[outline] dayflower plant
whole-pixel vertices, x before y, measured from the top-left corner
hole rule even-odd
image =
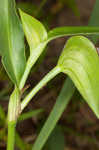
[[[14,150],[15,134],[15,127],[19,116],[30,101],[40,89],[58,74],[62,72],[68,75],[72,79],[67,79],[67,83],[65,88],[63,91],[67,92],[67,98],[63,100],[64,108],[62,104],[61,106],[62,100],[57,101],[56,106],[57,109],[53,112],[52,112],[51,116],[55,117],[55,114],[59,118],[61,113],[64,109],[74,92],[75,88],[73,84],[74,83],[76,87],[94,112],[98,118],[99,116],[99,109],[98,111],[99,105],[99,72],[98,68],[99,64],[99,58],[94,45],[89,39],[80,35],[99,35],[99,27],[60,27],[52,30],[47,33],[47,32],[43,24],[33,17],[20,10],[19,10],[21,21],[20,21],[15,9],[15,4],[14,0],[0,0],[0,33],[1,31],[0,38],[0,53],[2,57],[2,62],[7,73],[14,85],[14,90],[10,96],[7,121],[8,123],[8,141],[7,150]],[[22,91],[25,86],[26,81],[33,65],[34,65],[46,46],[50,41],[59,37],[66,36],[68,35],[77,35],[70,38],[66,43],[61,55],[60,56],[57,64],[22,100]],[[46,131],[49,128],[46,128],[47,124],[45,125],[33,147],[33,150],[40,150],[43,146],[55,125],[53,123],[51,126],[50,118],[47,119],[50,125],[50,130]],[[26,61],[24,46],[24,41],[23,30],[30,48],[30,55]],[[39,144],[41,138],[44,139],[41,144]],[[71,80],[74,82],[72,84]]]

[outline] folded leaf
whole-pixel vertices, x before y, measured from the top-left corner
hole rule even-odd
[[[95,48],[91,41],[90,41],[86,38],[82,36],[75,36],[71,38],[70,38],[67,43],[59,59],[58,66],[60,66],[62,72],[63,72],[69,75],[82,95],[92,109],[95,113],[98,118],[99,116],[99,68],[98,70],[99,64],[99,58]]]
[[[37,20],[33,17],[27,14],[20,10],[21,19],[22,21],[23,27],[27,40],[30,47],[30,52],[31,52],[41,43],[42,43],[47,40],[47,32],[43,25]]]
[[[23,88],[27,78],[32,67],[35,63],[43,51],[47,43],[47,32],[43,25],[37,20],[31,16],[27,14],[20,10],[20,13],[23,26],[23,29],[25,33],[26,38],[28,42],[30,49],[30,55],[27,62],[26,68],[24,74],[20,83],[20,89],[22,89]]]
[[[15,3],[14,0],[0,0],[0,53],[2,57],[2,61],[5,68],[9,76],[14,83],[15,84],[19,85],[19,83],[25,68],[25,63],[24,46],[24,36],[21,27],[18,17],[16,13],[15,7]]]

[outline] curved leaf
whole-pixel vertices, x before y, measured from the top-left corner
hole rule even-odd
[[[30,51],[32,52],[39,44],[47,40],[47,34],[46,30],[42,24],[40,23],[42,22],[40,22],[33,17],[27,14],[20,10],[21,19],[22,21],[23,27],[27,40],[30,47]]]
[[[43,51],[47,43],[47,32],[43,25],[37,20],[31,16],[27,14],[20,10],[21,19],[22,21],[23,27],[25,34],[27,40],[30,47],[30,55],[28,59],[25,71],[20,84],[20,89],[22,89],[23,88],[29,73],[32,67],[35,63]]]
[[[91,41],[90,41],[86,38],[82,36],[75,36],[71,38],[70,38],[67,43],[59,59],[58,66],[60,66],[62,72],[63,72],[69,75],[82,95],[92,109],[95,113],[98,118],[99,116],[99,71],[98,66],[99,68],[99,57],[94,46]]]
[[[0,0],[0,53],[2,57],[2,61],[5,68],[8,74],[13,82],[18,85],[19,83],[25,68],[26,60],[25,62],[24,47],[24,37],[18,17],[16,13],[15,7],[15,3],[14,0]]]
[[[57,38],[65,36],[76,35],[82,35],[80,34],[85,35],[99,35],[99,27],[91,27],[85,26],[71,27],[66,26],[68,27],[63,26],[65,27],[59,27],[55,28],[48,32],[48,41],[50,41]]]

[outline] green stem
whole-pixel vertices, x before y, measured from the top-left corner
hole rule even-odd
[[[19,116],[20,112],[20,93],[18,88],[16,86],[13,92],[10,97],[9,105],[8,110],[8,119],[7,117],[8,125],[8,137],[7,146],[7,150],[14,150],[15,138],[15,128],[18,116]]]
[[[30,56],[27,62],[26,68],[21,81],[19,87],[20,90],[24,87],[25,83],[31,69],[33,65],[33,64],[30,63],[31,59],[31,58]]]
[[[53,78],[58,74],[61,72],[60,68],[56,66],[54,69],[53,69],[40,81],[31,91],[25,98],[22,102],[21,105],[21,111],[25,108],[30,101],[41,88],[49,82],[47,81],[49,81]]]
[[[15,136],[15,131],[16,121],[12,121],[8,123],[8,137],[7,150],[14,150]]]
[[[31,53],[29,58],[28,59],[24,74],[23,74],[19,87],[19,88],[21,91],[24,86],[28,76],[31,70],[31,69],[36,62],[39,57],[44,49],[47,43],[48,42],[44,42],[44,43],[39,44],[39,46],[32,51],[34,52]],[[31,49],[32,49],[32,48],[31,47]]]

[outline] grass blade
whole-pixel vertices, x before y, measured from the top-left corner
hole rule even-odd
[[[95,6],[94,6],[92,14],[90,18],[89,23],[88,25],[91,26],[99,26],[99,0],[96,0]],[[92,38],[93,42],[97,43],[98,40],[99,42],[99,36],[98,35],[94,35]]]
[[[99,26],[99,0],[96,0],[95,6],[94,6],[92,14],[90,18],[89,25],[92,26]]]
[[[61,126],[59,126],[57,125],[50,136],[47,142],[47,144],[48,150],[64,150],[65,146],[65,142],[63,130],[62,130]]]
[[[38,109],[24,113],[19,116],[18,121],[22,121],[30,118],[39,114],[43,112],[43,109]]]
[[[64,110],[68,104],[68,103],[72,96],[75,90],[75,88],[71,80],[68,78],[65,82],[64,87],[62,89],[61,93],[58,98],[54,107],[49,117],[48,116],[48,120],[45,123],[45,124],[42,129],[32,149],[33,150],[41,150],[45,143],[52,131],[55,127],[55,126],[58,121]]]

